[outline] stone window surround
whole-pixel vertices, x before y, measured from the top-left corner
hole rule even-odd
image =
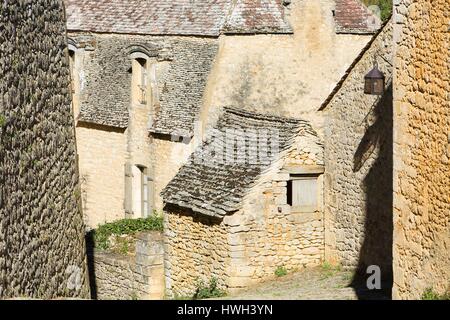
[[[73,107],[72,105],[75,121],[77,124],[80,110],[80,98],[82,87],[82,85],[79,72],[80,68],[80,50],[77,45],[75,41],[69,38],[68,41],[68,53],[69,65],[70,69],[71,85],[70,89],[72,94],[72,101]]]
[[[139,49],[141,47],[132,46],[132,50],[129,55],[131,63],[131,71],[134,75],[135,69],[139,64],[140,68],[145,67],[146,71],[143,73],[147,75],[146,83],[147,87],[146,94],[146,102],[144,105],[139,97],[141,96],[140,90],[136,90],[136,87],[141,86],[143,81],[141,72],[139,73],[139,77],[135,75],[132,76],[132,106],[136,108],[149,108],[148,128],[152,129],[155,116],[155,105],[159,100],[159,96],[157,88],[156,69],[156,64],[158,55],[151,52],[149,53]],[[145,60],[144,66],[142,66],[141,60]]]

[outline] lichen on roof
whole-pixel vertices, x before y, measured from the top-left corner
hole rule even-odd
[[[225,25],[228,32],[245,33],[287,33],[292,31],[288,24],[284,21],[284,10],[279,0],[179,0],[175,1],[153,0],[65,0],[67,10],[68,26],[68,31],[84,31],[108,33],[144,34],[153,35],[177,35],[220,36]]]
[[[308,137],[317,135],[308,122],[303,120],[251,113],[230,107],[226,107],[214,128],[210,131],[202,145],[198,147],[174,178],[161,193],[165,202],[187,208],[199,213],[220,218],[239,209],[247,192],[256,182],[261,175],[276,161],[280,158],[281,153],[289,147],[297,137],[302,136]]]
[[[359,0],[336,0],[335,16],[336,28],[336,32],[346,34],[346,33],[353,34],[371,34],[376,33],[380,28],[383,21]]]

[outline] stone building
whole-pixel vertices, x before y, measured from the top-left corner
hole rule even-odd
[[[75,297],[88,299],[89,293],[86,271],[86,261],[84,237],[84,225],[81,212],[80,193],[76,156],[74,122],[71,106],[69,63],[66,43],[63,1],[47,0],[3,1],[0,10],[0,69],[2,74],[0,84],[0,298],[22,297],[37,298]]]
[[[400,299],[418,299],[428,287],[438,294],[450,293],[450,186],[450,107],[449,103],[450,81],[449,49],[450,37],[448,26],[450,15],[450,3],[444,0],[430,1],[419,0],[415,1],[395,1],[394,26],[395,55],[394,86],[394,143],[393,160],[394,192],[393,196],[394,226],[393,265],[394,276],[393,297]]]
[[[165,203],[165,262],[166,288],[168,296],[185,296],[194,294],[199,280],[207,282],[216,277],[220,286],[230,291],[242,288],[273,276],[277,266],[291,270],[305,266],[319,265],[323,256],[323,221],[322,198],[323,147],[317,134],[306,121],[246,112],[235,108],[227,107],[222,111],[216,126],[209,133],[203,144],[195,151],[164,190],[163,195]]]
[[[307,120],[321,133],[323,122],[316,110],[377,28],[378,22],[370,12],[356,0],[284,1],[279,0],[253,1],[210,0],[206,2],[178,1],[134,1],[132,5],[126,0],[107,1],[66,0],[70,53],[73,75],[74,106],[82,188],[83,210],[89,226],[126,217],[145,217],[154,210],[162,211],[163,203],[160,193],[214,125],[223,106],[236,106],[248,111]],[[348,13],[356,8],[360,11],[356,18]],[[306,72],[313,66],[315,72]]]
[[[361,52],[332,92],[322,105],[319,112],[325,117],[325,172],[324,176],[325,210],[325,260],[343,265],[347,268],[356,268],[359,275],[364,275],[368,266],[375,265],[381,267],[382,279],[386,287],[392,287],[392,131],[392,69],[393,59],[392,36],[392,22],[385,24]],[[364,76],[373,68],[375,63],[384,74],[386,88],[382,96],[364,94]]]
[[[382,289],[392,290],[393,299],[420,299],[425,290],[430,289],[439,294],[448,293],[450,288],[449,221],[450,206],[449,189],[449,143],[448,134],[450,130],[448,92],[450,92],[448,54],[449,43],[448,22],[449,3],[445,1],[427,2],[396,1],[394,8],[394,17],[374,37],[362,51],[320,109],[325,119],[324,152],[325,173],[324,180],[325,260],[341,263],[348,268],[357,268],[357,275],[364,274],[368,266],[375,265],[381,267]],[[364,95],[364,76],[372,67],[375,62],[385,75],[385,89],[382,96]]]

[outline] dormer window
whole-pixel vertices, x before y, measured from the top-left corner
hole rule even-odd
[[[147,65],[147,61],[143,59],[139,59],[137,60],[140,66],[140,80],[139,89],[140,93],[139,96],[139,100],[140,104],[145,105],[147,104],[147,96],[148,78]]]
[[[134,104],[139,105],[147,105],[149,101],[150,94],[149,81],[149,73],[148,71],[149,67],[149,63],[147,59],[143,58],[137,58],[133,60],[132,75],[133,73],[133,98]]]
[[[68,48],[69,63],[70,79],[70,89],[72,93],[72,105],[75,119],[78,120],[79,110],[79,102],[81,93],[80,74],[82,66],[80,66],[80,52],[75,45],[69,43]]]

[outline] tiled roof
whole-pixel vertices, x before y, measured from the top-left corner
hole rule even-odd
[[[86,31],[108,33],[120,33],[162,35],[192,35],[215,36],[220,35],[222,27],[226,24],[232,32],[236,30],[240,33],[256,33],[260,32],[279,33],[292,32],[284,20],[284,11],[278,0],[217,0],[179,0],[173,1],[157,0],[65,0],[69,31]],[[230,23],[225,23],[231,13]]]
[[[290,33],[292,30],[289,25],[284,19],[284,11],[280,2],[275,0],[238,0],[223,28],[223,31],[227,33],[269,33],[276,29],[281,33]]]
[[[335,16],[336,28],[336,33],[372,34],[380,29],[382,23],[379,17],[378,17],[372,12],[359,0],[336,0]]]
[[[317,135],[307,121],[251,113],[227,107],[224,111],[213,130],[209,134],[202,146],[198,147],[174,178],[161,193],[166,203],[181,206],[206,215],[220,218],[231,212],[238,210],[248,189],[253,186],[261,174],[266,169],[279,158],[281,152],[289,147],[294,138],[301,136],[317,139]]]

